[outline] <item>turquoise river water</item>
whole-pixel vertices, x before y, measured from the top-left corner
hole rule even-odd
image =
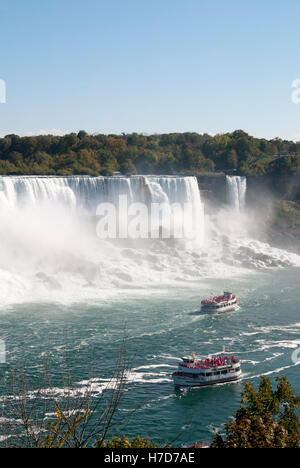
[[[128,436],[140,435],[151,439],[156,442],[171,442],[178,446],[195,441],[210,441],[215,429],[220,429],[238,407],[243,381],[249,380],[257,386],[260,374],[268,375],[274,382],[277,376],[286,375],[300,394],[299,367],[291,360],[291,355],[300,344],[300,325],[299,314],[300,292],[300,268],[293,268],[261,273],[253,272],[230,280],[230,287],[239,296],[240,308],[237,312],[211,316],[198,314],[200,299],[211,291],[222,291],[224,285],[222,280],[203,280],[194,286],[143,291],[119,291],[117,296],[106,301],[64,305],[45,303],[30,303],[2,308],[0,315],[1,338],[6,342],[8,367],[25,366],[33,382],[40,374],[45,354],[51,355],[51,383],[59,387],[58,371],[68,359],[75,388],[81,388],[86,380],[93,377],[93,394],[96,399],[101,395],[106,379],[110,377],[117,352],[122,340],[125,324],[127,337],[127,351],[131,364],[126,393],[121,405],[121,412],[124,416],[132,410],[136,410],[121,430]],[[244,375],[242,382],[209,388],[175,391],[170,375],[176,368],[180,356],[195,352],[201,355],[222,351],[223,344],[242,359]],[[90,375],[91,354],[93,355],[94,373]]]

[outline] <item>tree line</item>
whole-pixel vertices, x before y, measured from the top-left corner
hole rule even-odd
[[[91,135],[82,130],[78,133],[71,133],[64,136],[45,135],[41,136],[22,137],[12,134],[0,139],[0,175],[47,175],[68,176],[84,174],[94,176],[109,176],[118,171],[124,175],[143,174],[199,174],[204,172],[225,171],[235,171],[243,175],[300,172],[300,142],[293,142],[277,138],[272,140],[254,138],[241,130],[213,136],[207,134],[187,133],[156,134],[152,135],[139,134],[105,135],[101,134]]]

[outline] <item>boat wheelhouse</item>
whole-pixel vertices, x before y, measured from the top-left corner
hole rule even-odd
[[[205,299],[201,301],[201,311],[205,312],[214,313],[221,313],[238,309],[238,300],[236,296],[230,292],[226,291],[222,296],[216,296],[212,299]]]
[[[229,356],[224,353],[216,356],[203,359],[197,359],[195,355],[188,357],[184,357],[178,366],[178,370],[172,374],[175,387],[201,387],[237,381],[242,377],[241,361],[235,356]]]

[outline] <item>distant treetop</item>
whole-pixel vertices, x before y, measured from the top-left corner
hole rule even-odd
[[[229,171],[233,170],[245,175],[252,174],[285,173],[300,172],[300,143],[278,139],[271,140],[254,138],[242,130],[237,130],[231,133],[212,135],[191,132],[148,135],[135,133],[118,135],[90,134],[81,129],[77,134],[73,133],[63,136],[44,135],[40,136],[21,137],[12,133],[0,139],[0,175],[58,175],[63,176],[85,174],[94,176],[103,175],[110,175],[118,171],[126,175],[137,174],[198,174],[202,172]]]

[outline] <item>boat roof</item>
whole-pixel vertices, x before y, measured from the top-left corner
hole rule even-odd
[[[223,358],[225,360],[231,360],[231,358],[233,358],[238,361],[238,357],[234,355],[228,351],[223,351],[219,353],[214,353],[213,355],[205,356],[195,356],[197,355],[191,356],[187,356],[180,358],[184,361],[198,362],[210,360],[211,361],[215,360],[219,358]]]

